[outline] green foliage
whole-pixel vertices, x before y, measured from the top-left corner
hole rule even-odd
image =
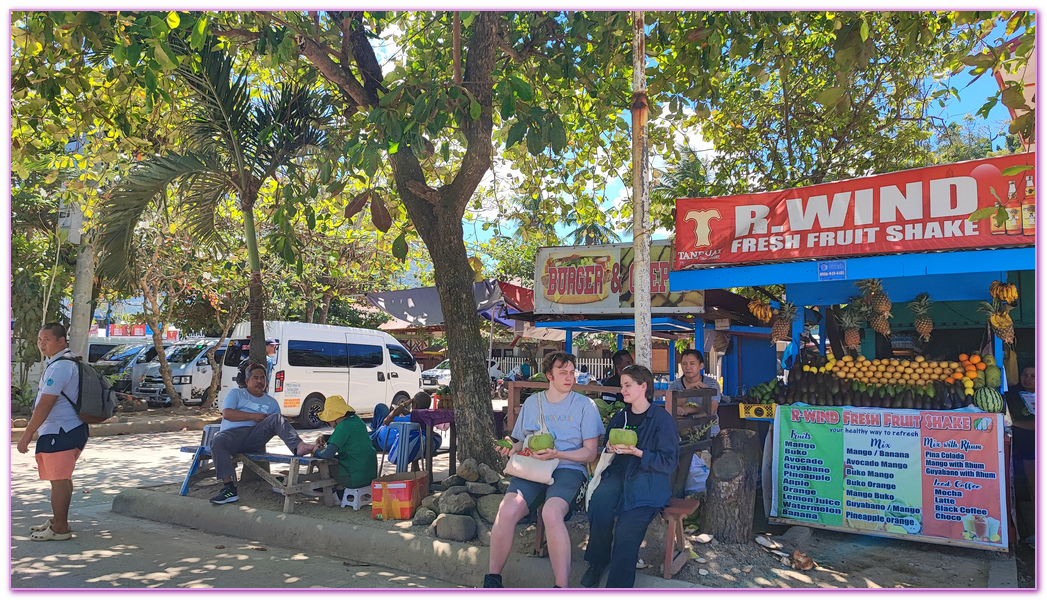
[[[497,279],[510,282],[529,288],[533,287],[537,250],[542,245],[538,240],[525,241],[520,238],[495,237],[481,246],[481,252],[494,262],[492,276]]]

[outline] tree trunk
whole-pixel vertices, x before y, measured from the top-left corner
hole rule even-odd
[[[249,190],[244,192],[244,197],[241,202],[241,208],[244,219],[245,236],[250,267],[249,294],[250,343],[249,352],[249,359],[252,364],[265,364],[267,356],[264,342],[265,338],[264,317],[264,288],[261,277],[261,270],[253,212],[257,192]]]
[[[175,388],[163,344],[163,335],[161,331],[161,317],[158,298],[159,294],[157,289],[150,286],[147,279],[143,279],[140,286],[143,293],[143,305],[145,317],[151,329],[154,346],[157,352],[157,359],[160,363],[160,374],[171,402],[171,408],[184,408],[184,402]]]
[[[746,543],[752,539],[752,533],[756,485],[760,469],[757,433],[753,431],[740,429],[724,429],[714,438],[711,450],[712,462],[707,482],[707,497],[702,519],[701,530],[723,543]]]
[[[86,357],[88,352],[90,329],[93,321],[92,300],[92,294],[94,286],[95,257],[93,239],[90,235],[84,234],[81,238],[76,265],[73,294],[71,325],[69,331],[69,345],[72,352],[78,356]]]
[[[312,290],[312,285],[306,284],[308,285],[303,286],[303,293],[306,299],[305,314],[304,322],[313,324],[316,305]]]
[[[326,324],[330,308],[333,298],[333,293],[329,292],[325,292],[323,295],[320,316],[317,322],[320,324]]]

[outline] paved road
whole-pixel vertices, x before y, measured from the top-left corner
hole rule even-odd
[[[177,432],[91,438],[74,475],[74,494],[70,518],[75,539],[63,542],[34,542],[29,539],[29,526],[44,521],[49,514],[49,484],[38,479],[32,453],[22,455],[11,445],[11,588],[299,588],[312,587],[373,588],[422,588],[455,587],[449,583],[385,568],[205,532],[119,515],[110,510],[113,497],[126,487],[142,487],[182,482],[190,458],[175,449],[200,442],[200,431]],[[278,439],[270,447],[277,450],[282,444]]]

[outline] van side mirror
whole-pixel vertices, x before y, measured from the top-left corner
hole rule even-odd
[[[209,361],[205,358],[201,359],[196,363],[198,367],[210,366],[209,365]]]

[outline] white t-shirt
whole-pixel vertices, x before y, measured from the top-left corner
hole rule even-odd
[[[38,431],[39,435],[49,435],[58,434],[62,430],[67,432],[83,424],[72,403],[76,401],[79,393],[79,377],[77,364],[69,360],[57,360],[64,357],[76,358],[67,348],[57,354],[48,361],[41,375],[38,394],[33,405],[34,410],[44,394],[59,396],[57,401]]]
[[[582,448],[584,439],[597,438],[605,431],[597,408],[591,399],[576,392],[571,391],[561,402],[553,403],[543,399],[544,393],[532,395],[524,403],[511,435],[514,439],[523,440],[526,436],[540,431],[539,414],[539,398],[543,400],[541,410],[545,417],[546,427],[554,438],[554,447],[560,451],[569,451]],[[558,466],[586,470],[586,464],[561,458]]]
[[[279,406],[275,399],[267,394],[257,397],[253,396],[245,388],[234,388],[223,401],[222,410],[233,409],[253,413],[271,414],[279,412]],[[227,419],[222,419],[220,431],[236,428],[253,426],[258,424],[254,421],[231,421]]]

